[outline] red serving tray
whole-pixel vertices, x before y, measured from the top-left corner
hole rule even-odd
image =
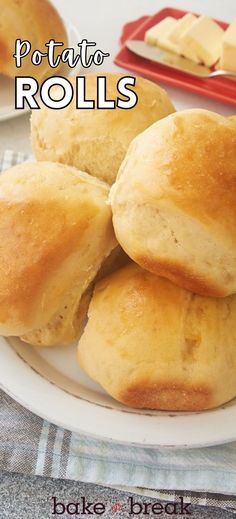
[[[127,24],[123,28],[122,34],[120,40],[122,46],[114,61],[118,65],[123,68],[133,71],[140,75],[157,82],[160,81],[181,89],[187,90],[195,93],[204,96],[223,102],[236,106],[236,81],[228,78],[215,78],[210,79],[193,77],[181,71],[172,69],[165,65],[149,61],[136,55],[126,48],[125,43],[128,39],[140,40],[144,40],[145,32],[151,27],[159,22],[167,16],[171,16],[178,19],[185,15],[188,11],[181,10],[168,7],[151,16],[145,16]],[[223,29],[227,28],[228,24],[221,21],[215,20]]]

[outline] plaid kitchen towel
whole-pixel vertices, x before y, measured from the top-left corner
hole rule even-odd
[[[54,478],[68,479],[115,487],[121,490],[166,501],[175,501],[179,496],[183,497],[185,503],[220,507],[236,513],[236,443],[229,444],[224,446],[186,450],[144,449],[115,444],[76,434],[58,427],[38,417],[22,407],[0,390],[0,470],[7,472],[17,472],[26,475],[36,475]]]
[[[148,449],[112,443],[73,433],[58,427],[38,417],[22,407],[14,401],[2,391],[0,391],[0,471],[17,472],[27,475],[35,475],[76,480],[109,486],[109,485],[134,493],[170,501],[174,501],[179,496],[183,496],[185,501],[201,505],[218,506],[236,513],[236,442],[221,446],[186,450]],[[1,167],[2,171],[17,163],[22,162],[28,158],[25,154],[6,151],[3,157]]]

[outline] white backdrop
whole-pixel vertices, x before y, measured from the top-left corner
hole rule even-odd
[[[60,12],[62,16],[71,20],[73,24],[77,26],[80,32],[81,36],[96,42],[103,51],[111,54],[111,58],[105,60],[106,66],[106,70],[121,70],[113,64],[112,60],[119,47],[118,42],[122,27],[126,22],[147,14],[152,14],[164,7],[170,6],[205,14],[229,22],[236,18],[236,0],[119,0],[53,0],[53,2]],[[30,151],[29,132],[29,116],[27,115],[14,120],[0,124],[0,154],[6,148],[11,148],[16,150]],[[224,105],[207,99],[168,87],[165,87],[170,94],[176,108],[181,109],[191,107],[200,107],[209,109],[227,115],[236,113],[236,109],[228,105]]]

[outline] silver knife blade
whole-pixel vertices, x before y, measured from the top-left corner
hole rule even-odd
[[[126,47],[132,52],[141,57],[154,62],[164,65],[191,75],[196,77],[208,77],[211,71],[208,67],[201,65],[196,64],[190,60],[181,56],[175,55],[174,53],[168,52],[157,47],[152,46],[148,45],[143,41],[139,40],[126,40]]]

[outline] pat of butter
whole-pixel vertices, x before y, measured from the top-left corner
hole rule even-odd
[[[196,54],[193,50],[188,48],[181,39],[184,34],[192,25],[197,19],[197,17],[190,13],[185,14],[182,18],[178,20],[176,25],[172,30],[169,35],[169,40],[178,45],[179,53],[180,54],[196,63],[199,63],[199,59]]]
[[[186,30],[180,39],[180,48],[182,53],[186,56],[189,51],[193,53],[194,61],[198,59],[198,63],[203,63],[207,66],[210,67],[216,63],[221,55],[221,51],[224,32],[219,26],[219,25],[207,16],[201,16]]]
[[[178,21],[171,17],[167,17],[154,26],[149,29],[145,34],[145,42],[150,45],[157,46],[163,48],[172,52],[178,53],[179,51],[178,46],[169,40],[169,35],[176,25]]]
[[[234,20],[224,33],[223,40],[222,52],[220,61],[220,65],[222,69],[230,71],[236,72],[236,20]]]
[[[193,23],[197,20],[197,17],[190,13],[188,13],[178,20],[175,26],[171,31],[169,35],[169,40],[176,44],[179,44],[180,39],[185,31],[190,28]]]

